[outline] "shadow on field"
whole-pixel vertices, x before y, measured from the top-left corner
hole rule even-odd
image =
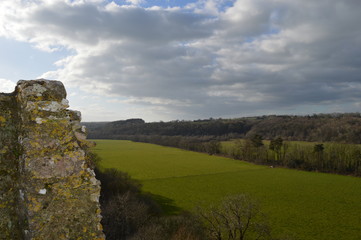
[[[174,200],[160,195],[149,193],[148,193],[151,198],[157,203],[159,204],[163,211],[166,215],[174,215],[180,213],[183,209],[175,205],[175,201]]]

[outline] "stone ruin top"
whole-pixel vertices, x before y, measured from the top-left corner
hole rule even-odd
[[[69,107],[65,89],[61,81],[40,80],[19,81],[13,93],[0,93],[0,239],[31,239],[36,240],[55,239],[59,240],[72,239],[82,239],[86,240],[97,239],[105,239],[100,222],[101,218],[99,205],[100,183],[96,178],[86,151],[87,147],[85,128],[80,125],[80,112],[66,109]]]

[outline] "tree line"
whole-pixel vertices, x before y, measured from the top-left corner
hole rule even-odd
[[[361,147],[355,144],[361,144],[361,117],[359,113],[348,113],[346,114],[321,114],[309,116],[267,116],[232,119],[214,119],[190,121],[181,121],[146,123],[141,119],[132,119],[107,123],[85,123],[89,131],[88,137],[94,139],[117,139],[151,143],[211,154],[219,154],[236,159],[240,159],[261,164],[293,168],[310,171],[316,171],[361,176]],[[240,138],[231,148],[225,149],[220,142]],[[311,141],[316,143],[310,144],[302,143],[293,141]]]
[[[307,142],[293,142],[285,141],[280,137],[268,141],[264,141],[261,135],[255,135],[252,137],[247,139],[234,141],[234,144],[226,149],[221,150],[225,155],[230,156],[235,159],[240,159],[259,164],[264,164],[272,166],[281,166],[309,171],[314,171],[330,173],[334,173],[346,175],[361,176],[361,145],[330,142],[325,143]]]
[[[88,127],[89,132],[88,137],[92,139],[120,139],[124,136],[150,136],[154,135],[167,136],[184,136],[188,137],[203,136],[221,137],[224,139],[247,138],[255,135],[260,135],[267,139],[271,139],[281,137],[285,140],[291,141],[336,142],[361,144],[361,117],[360,113],[345,113],[343,114],[319,114],[303,116],[280,115],[280,116],[275,115],[254,117],[248,117],[232,119],[212,119],[188,121],[178,121],[145,123],[142,119],[131,119],[106,123],[82,123]]]

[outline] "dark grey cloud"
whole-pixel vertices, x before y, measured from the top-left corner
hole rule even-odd
[[[178,11],[152,10],[135,7],[115,7],[112,12],[93,4],[89,4],[69,5],[68,3],[60,1],[55,1],[54,4],[46,5],[37,8],[32,14],[32,22],[34,27],[42,26],[43,30],[73,41],[78,41],[82,43],[95,44],[105,39],[110,40],[124,40],[145,42],[149,43],[153,41],[157,43],[161,43],[173,41],[185,41],[209,36],[211,32],[204,22],[204,17],[190,13]]]

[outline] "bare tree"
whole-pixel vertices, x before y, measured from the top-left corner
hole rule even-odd
[[[148,224],[138,230],[138,232],[129,240],[202,240],[207,239],[204,235],[203,226],[199,219],[195,217],[189,213],[184,213],[177,216],[165,216],[160,218],[154,219]]]
[[[149,209],[147,205],[140,201],[130,192],[126,192],[126,193],[118,195],[112,198],[102,210],[103,219],[102,222],[108,240],[119,240],[126,239],[137,231],[138,229],[146,224],[150,217],[148,211]]]
[[[258,204],[250,196],[243,194],[227,197],[226,197],[219,206],[205,210],[199,208],[198,215],[204,220],[209,239],[216,240],[222,240],[226,239],[230,240],[265,239],[270,239],[270,230],[268,224],[266,224],[265,217],[260,211]]]

